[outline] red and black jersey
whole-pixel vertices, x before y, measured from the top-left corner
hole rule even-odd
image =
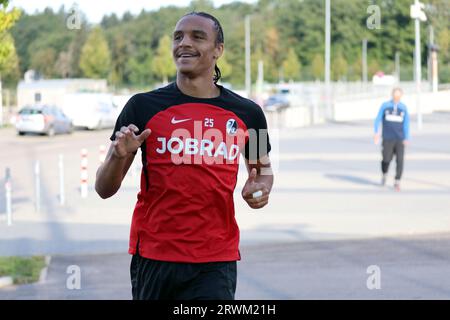
[[[130,124],[135,124],[141,132],[149,127],[152,133],[141,146],[143,167],[141,175],[141,184],[132,220],[129,253],[134,255],[138,247],[139,254],[146,258],[164,261],[183,262],[207,262],[240,260],[239,245],[239,230],[235,218],[233,194],[236,185],[240,154],[253,161],[268,153],[270,149],[265,116],[260,107],[250,100],[246,99],[219,85],[220,96],[213,98],[196,98],[183,94],[174,82],[165,87],[149,92],[134,95],[127,103],[118,118],[111,140],[115,140],[115,132]]]

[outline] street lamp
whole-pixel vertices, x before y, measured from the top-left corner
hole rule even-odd
[[[415,0],[415,4],[411,5],[410,10],[411,18],[415,20],[415,52],[416,86],[416,91],[417,95],[416,99],[417,119],[417,125],[419,130],[421,130],[423,125],[422,117],[420,101],[421,89],[421,67],[420,32],[420,21],[425,22],[427,18],[424,11],[425,5],[419,2],[419,0]]]
[[[368,78],[367,59],[367,39],[363,39],[362,54],[362,80],[365,87],[367,84]]]
[[[439,50],[439,46],[438,45],[434,43],[434,30],[432,25],[430,25],[429,28],[430,32],[428,48],[428,73],[430,85],[432,92],[434,93],[438,91],[438,61],[437,54]]]
[[[331,91],[331,7],[330,0],[326,0],[325,26],[325,86],[326,108],[327,118],[332,121],[333,114],[332,110]]]
[[[251,44],[250,33],[251,35],[250,26],[250,15],[246,15],[245,18],[245,87],[247,94],[247,98],[251,98]]]

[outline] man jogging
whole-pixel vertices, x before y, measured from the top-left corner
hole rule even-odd
[[[220,299],[233,300],[236,288],[236,261],[241,259],[239,249],[239,231],[235,218],[233,194],[237,181],[240,153],[244,155],[249,175],[241,194],[251,208],[258,209],[267,205],[273,182],[273,177],[268,154],[271,149],[267,133],[267,123],[261,108],[256,104],[217,84],[220,77],[220,71],[216,64],[224,49],[223,31],[218,20],[207,13],[193,12],[182,17],[176,25],[173,35],[173,56],[177,69],[176,81],[160,89],[135,95],[128,101],[118,118],[106,160],[97,171],[96,191],[104,199],[117,193],[139,147],[142,152],[142,170],[140,187],[131,225],[129,253],[133,255],[130,268],[133,299]]]
[[[409,132],[409,126],[410,120],[406,105],[405,105],[400,101],[403,94],[402,89],[398,88],[395,88],[392,93],[393,99],[387,102],[383,103],[375,120],[374,127],[375,136],[374,139],[375,144],[378,144],[381,136],[380,131],[380,124],[382,124],[382,160],[381,164],[382,176],[382,185],[384,186],[386,182],[389,166],[394,154],[396,155],[396,172],[394,185],[395,191],[400,191],[400,181],[403,173],[404,155],[404,151],[410,137]]]

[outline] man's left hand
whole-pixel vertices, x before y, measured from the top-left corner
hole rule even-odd
[[[257,182],[257,169],[253,168],[250,173],[248,180],[246,182],[242,191],[242,196],[243,198],[251,208],[256,209],[262,208],[268,204],[269,194],[270,192],[268,187],[265,183]]]

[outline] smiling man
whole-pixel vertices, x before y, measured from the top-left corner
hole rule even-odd
[[[224,40],[223,31],[218,20],[207,13],[193,12],[182,17],[176,25],[173,34],[173,56],[177,69],[176,81],[162,88],[133,96],[125,106],[117,121],[106,160],[97,172],[96,191],[104,199],[117,193],[139,147],[142,152],[142,165],[141,184],[131,226],[129,253],[133,255],[130,267],[133,299],[220,299],[233,300],[236,288],[236,261],[241,259],[239,248],[239,229],[235,219],[233,193],[236,186],[240,154],[244,154],[249,176],[242,191],[242,196],[251,208],[259,209],[267,205],[273,182],[273,176],[268,154],[270,150],[266,120],[260,107],[250,100],[244,98],[217,84],[221,74],[216,62],[224,51]]]

